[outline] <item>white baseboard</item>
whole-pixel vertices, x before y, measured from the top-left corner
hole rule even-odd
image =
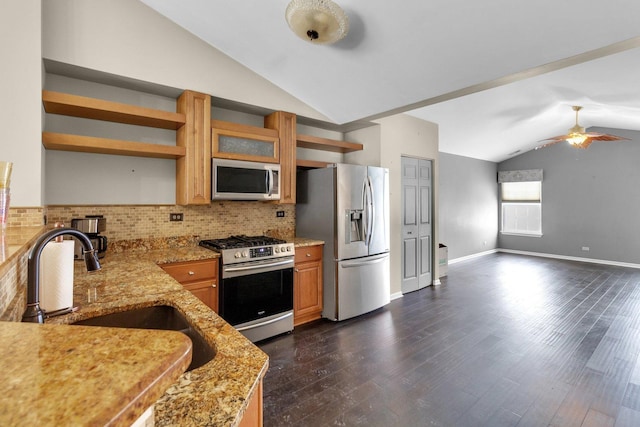
[[[640,264],[632,263],[620,262],[608,260],[604,260],[588,258],[577,257],[560,255],[516,250],[506,249],[502,249],[500,248],[495,251],[500,252],[525,255],[559,259],[574,261],[608,265],[615,266],[634,268],[640,268]]]
[[[447,264],[453,264],[459,262],[464,261],[486,255],[495,253],[499,251],[499,249],[492,249],[494,250],[490,250],[473,254],[466,256],[453,259],[449,260]]]
[[[433,285],[436,286],[441,285],[441,283],[440,279],[436,279],[433,281]]]
[[[402,292],[391,293],[390,299],[393,300],[398,299],[403,297],[403,296]]]

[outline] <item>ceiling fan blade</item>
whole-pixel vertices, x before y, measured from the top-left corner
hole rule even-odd
[[[554,140],[545,144],[535,147],[534,150],[536,150],[560,143],[566,141],[563,139],[561,140]],[[542,141],[546,141],[548,140],[544,140]],[[541,140],[540,142],[542,142]]]
[[[549,138],[547,138],[539,141],[537,142],[552,141],[558,142],[565,141],[568,137],[569,139],[569,135],[559,135],[561,136],[557,136]]]
[[[581,149],[585,149],[589,147],[593,141],[591,138],[587,138],[585,141],[580,144],[575,145],[575,147]]]
[[[622,137],[614,135],[609,134],[593,133],[587,133],[586,135],[588,136],[589,140],[602,141],[610,141],[629,140],[629,138]]]

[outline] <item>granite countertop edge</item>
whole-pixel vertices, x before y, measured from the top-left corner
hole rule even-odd
[[[61,325],[113,312],[158,305],[171,305],[180,311],[216,350],[216,358],[201,367],[181,375],[155,404],[155,421],[158,426],[169,425],[194,426],[235,426],[239,424],[245,411],[268,367],[268,356],[161,269],[160,264],[220,258],[218,253],[198,246],[111,253],[101,260],[103,267],[100,272],[86,273],[83,262],[76,263],[74,275],[74,304],[79,306],[78,311],[64,316],[47,319],[48,324]],[[298,247],[322,245],[324,241],[300,237],[285,239]],[[43,228],[28,230],[25,247],[31,243]]]
[[[243,336],[159,267],[159,264],[219,258],[219,254],[200,247],[186,247],[136,252],[134,257],[127,253],[109,254],[102,260],[103,270],[93,273],[84,272],[83,262],[75,264],[74,303],[80,306],[77,312],[46,320],[52,324],[66,324],[104,314],[157,305],[170,305],[179,310],[216,351],[214,359],[199,368],[183,373],[155,404],[155,423],[159,426],[169,425],[192,426],[237,426],[268,367],[268,356]]]

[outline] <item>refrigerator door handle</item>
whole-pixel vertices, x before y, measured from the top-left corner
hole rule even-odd
[[[371,243],[374,227],[375,209],[373,199],[373,188],[370,176],[367,176],[366,184],[367,198],[367,203],[366,207],[367,211],[367,239],[366,243],[368,247]]]
[[[364,226],[364,231],[363,229],[364,237],[364,244],[368,247],[369,238],[369,234],[370,230],[369,225],[370,218],[369,220],[368,198],[369,194],[368,189],[368,183],[366,179],[364,180],[363,187],[362,198],[363,204]]]
[[[388,257],[388,254],[384,253],[386,254],[379,255],[375,257],[369,257],[365,260],[361,261],[342,261],[342,268],[347,268],[360,267],[377,263],[382,262]]]

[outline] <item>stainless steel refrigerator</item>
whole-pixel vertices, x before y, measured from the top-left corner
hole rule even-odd
[[[297,176],[296,235],[306,237],[320,239],[325,242],[323,257],[323,318],[338,321],[354,317],[382,307],[390,302],[389,235],[389,169],[377,167],[345,164],[336,164],[325,168],[300,171]]]

